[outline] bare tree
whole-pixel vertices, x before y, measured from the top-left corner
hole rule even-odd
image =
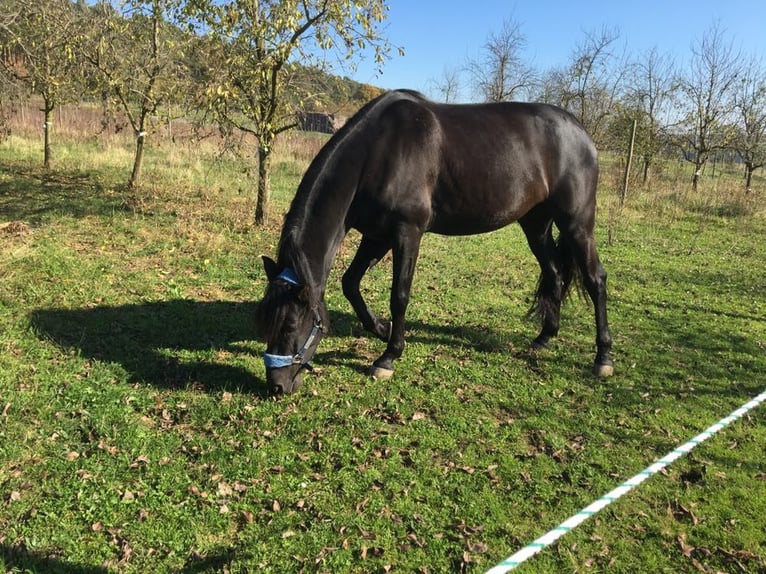
[[[656,47],[651,49],[637,60],[632,69],[628,98],[639,114],[640,136],[640,149],[643,160],[643,180],[645,184],[650,178],[651,167],[654,159],[666,143],[665,131],[670,122],[670,114],[676,89],[674,63],[669,55],[660,53]]]
[[[702,172],[710,157],[715,151],[725,149],[731,145],[734,135],[731,125],[733,106],[733,93],[738,79],[742,74],[739,52],[734,49],[732,41],[728,39],[720,24],[715,22],[703,35],[700,41],[692,47],[692,58],[685,74],[680,75],[679,83],[681,92],[684,96],[683,133],[680,144],[684,152],[684,157],[695,166],[691,185],[696,192]]]
[[[761,62],[753,58],[745,66],[741,77],[734,91],[734,106],[737,117],[737,133],[734,145],[745,166],[746,192],[751,192],[752,176],[754,171],[766,165],[766,70]]]
[[[461,73],[458,67],[445,67],[439,79],[433,79],[429,82],[433,89],[438,95],[439,99],[446,103],[453,103],[458,101],[460,97],[461,85]]]
[[[524,60],[523,54],[527,41],[519,23],[512,19],[505,19],[499,32],[491,33],[483,46],[481,55],[475,60],[469,60],[467,70],[472,79],[472,86],[475,93],[482,101],[495,102],[511,100],[524,90],[532,87],[536,78],[535,70]]]
[[[564,107],[576,116],[599,144],[604,144],[608,118],[612,114],[623,89],[624,77],[628,69],[623,53],[614,50],[620,35],[616,29],[603,28],[597,32],[587,32],[584,39],[573,50],[569,64],[549,70],[544,76],[540,84],[538,99]]]
[[[572,55],[572,61],[569,68],[568,89],[565,93],[564,106],[574,113],[594,138],[598,141],[601,137],[607,118],[611,114],[622,84],[623,74],[626,68],[623,64],[623,58],[613,51],[621,33],[615,29],[603,28],[597,32],[587,32],[583,41],[577,45]]]

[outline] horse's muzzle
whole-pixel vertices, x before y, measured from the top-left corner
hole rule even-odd
[[[299,389],[302,384],[302,376],[301,369],[296,369],[289,367],[284,368],[272,369],[267,370],[266,378],[268,389],[270,394],[275,395],[291,394]]]

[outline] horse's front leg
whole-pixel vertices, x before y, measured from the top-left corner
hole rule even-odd
[[[368,237],[363,237],[356,253],[351,263],[342,277],[342,283],[343,293],[352,306],[363,327],[374,334],[383,341],[388,341],[391,330],[391,323],[387,321],[382,321],[369,309],[360,292],[360,283],[365,273],[375,265],[379,260],[383,258],[390,248],[387,243],[374,240]]]
[[[415,228],[407,228],[401,232],[393,249],[393,276],[390,300],[391,322],[391,331],[386,349],[382,355],[373,363],[370,374],[375,378],[390,378],[394,372],[393,361],[401,356],[405,345],[405,316],[409,300],[411,287],[418,255],[422,232]]]

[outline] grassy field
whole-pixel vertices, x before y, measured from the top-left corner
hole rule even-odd
[[[251,227],[253,182],[242,162],[192,144],[150,148],[144,189],[130,196],[125,190],[131,147],[94,141],[59,143],[54,172],[41,172],[37,139],[15,137],[0,144],[0,571],[41,573],[482,572],[763,391],[766,386],[766,221],[763,194],[742,197],[722,180],[694,197],[681,176],[649,192],[634,193],[622,209],[614,201],[618,168],[604,171],[598,242],[610,283],[610,319],[615,342],[616,376],[604,381],[590,377],[594,332],[591,306],[574,296],[565,307],[561,334],[549,352],[532,358],[526,351],[537,325],[524,319],[538,272],[518,226],[472,238],[426,237],[410,305],[408,347],[391,381],[372,381],[364,373],[383,345],[363,334],[340,292],[340,273],[353,255],[354,235],[344,244],[327,288],[333,331],[323,342],[300,392],[278,400],[268,397],[252,316],[265,284],[258,255],[274,254],[280,220],[317,141],[295,139],[278,152],[272,222],[264,228]],[[519,568],[518,572],[766,572],[766,413],[763,407],[752,412]],[[363,285],[377,310],[385,311],[391,266],[381,264]]]

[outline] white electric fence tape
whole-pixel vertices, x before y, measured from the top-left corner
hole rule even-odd
[[[698,435],[669,453],[662,458],[599,499],[583,509],[545,534],[489,570],[485,574],[502,574],[513,569],[557,540],[565,534],[611,503],[631,490],[649,477],[655,474],[734,421],[766,400],[766,390],[726,417],[722,419]]]

